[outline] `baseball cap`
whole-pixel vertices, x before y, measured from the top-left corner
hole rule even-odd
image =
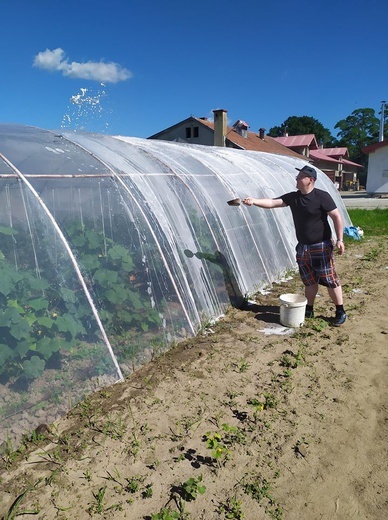
[[[309,177],[313,178],[315,181],[317,178],[317,173],[315,169],[309,166],[305,166],[302,168],[296,168],[296,170],[297,170]]]

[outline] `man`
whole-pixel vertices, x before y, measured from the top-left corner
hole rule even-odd
[[[336,308],[333,324],[338,327],[345,323],[347,316],[344,310],[342,288],[335,269],[333,259],[333,244],[330,227],[327,216],[332,219],[337,238],[337,246],[340,256],[344,253],[343,231],[344,227],[342,216],[331,196],[325,191],[315,188],[317,173],[315,169],[309,166],[301,168],[296,168],[299,172],[296,178],[298,191],[288,193],[273,199],[257,199],[249,196],[242,201],[245,205],[269,209],[289,206],[292,213],[298,243],[296,247],[296,257],[300,275],[305,287],[305,295],[307,300],[306,311],[306,318],[314,318],[314,311],[313,307],[319,284],[326,286],[329,294]]]

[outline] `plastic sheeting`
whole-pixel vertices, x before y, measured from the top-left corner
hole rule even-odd
[[[102,135],[54,132],[16,125],[0,125],[0,442],[18,438],[41,423],[51,423],[86,395],[99,387],[113,383],[176,342],[197,332],[203,323],[220,316],[228,305],[240,306],[245,297],[279,279],[288,270],[295,267],[295,234],[289,209],[266,210],[227,206],[228,199],[245,196],[274,197],[295,189],[296,169],[304,163],[296,158],[262,153]],[[320,171],[316,186],[330,192],[343,214],[346,226],[351,224],[339,194],[329,179]]]

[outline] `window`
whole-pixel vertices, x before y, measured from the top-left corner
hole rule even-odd
[[[185,130],[186,139],[197,138],[199,137],[199,127],[197,126],[195,127],[186,127]]]

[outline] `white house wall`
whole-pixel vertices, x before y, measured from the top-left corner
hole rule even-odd
[[[191,144],[199,144],[209,146],[214,146],[214,132],[196,121],[189,122],[185,122],[174,126],[159,133],[157,138],[154,139],[158,140],[173,141],[179,142],[183,142]],[[186,137],[186,128],[191,128],[191,138]],[[197,127],[199,132],[198,137],[194,137],[194,127]]]
[[[366,187],[367,194],[388,194],[388,145],[377,150],[369,155],[368,173]]]

